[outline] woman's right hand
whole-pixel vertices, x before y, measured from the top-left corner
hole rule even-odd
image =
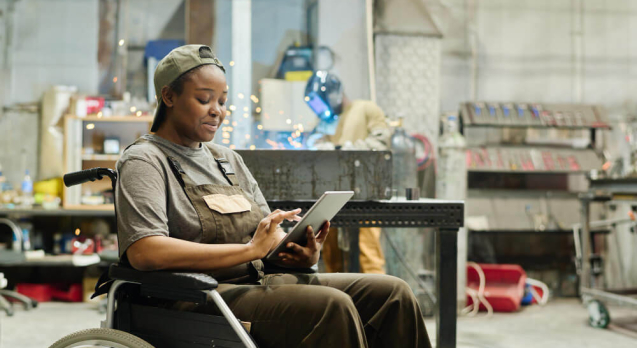
[[[290,211],[286,211],[276,210],[261,220],[251,240],[248,244],[253,247],[255,251],[256,259],[264,258],[272,248],[275,242],[277,242],[277,233],[276,235],[277,228],[283,221],[285,219],[292,221],[299,219],[297,214],[301,212],[301,208]]]

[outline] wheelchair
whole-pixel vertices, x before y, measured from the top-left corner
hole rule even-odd
[[[55,342],[50,348],[108,347],[119,348],[164,348],[257,347],[255,342],[239,320],[234,315],[216,290],[218,283],[214,278],[206,274],[159,271],[138,271],[121,262],[110,266],[108,272],[103,275],[96,287],[96,295],[107,293],[107,305],[106,318],[101,324],[100,328],[89,329],[70,334]],[[68,187],[90,181],[100,180],[105,176],[110,177],[114,191],[118,174],[114,171],[106,168],[94,168],[64,175],[64,183]],[[157,306],[158,301],[184,301],[202,304],[211,299],[223,315],[216,315],[178,311]]]

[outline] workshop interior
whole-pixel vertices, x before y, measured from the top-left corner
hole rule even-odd
[[[637,40],[637,1],[625,0],[0,0],[0,348],[116,347],[120,348],[209,347],[435,347],[440,348],[637,347]]]

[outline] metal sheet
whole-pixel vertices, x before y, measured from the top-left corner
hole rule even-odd
[[[390,198],[392,183],[392,156],[390,151],[322,151],[300,150],[237,150],[259,184],[260,188],[267,200],[285,200],[318,199],[325,191],[344,190],[351,190],[355,192],[353,200],[378,200]]]

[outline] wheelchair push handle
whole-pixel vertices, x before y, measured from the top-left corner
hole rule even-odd
[[[64,175],[63,180],[66,187],[69,187],[80,184],[90,181],[101,180],[104,176],[108,176],[111,180],[114,187],[117,178],[117,174],[114,170],[107,168],[93,168],[89,169],[70,173]]]

